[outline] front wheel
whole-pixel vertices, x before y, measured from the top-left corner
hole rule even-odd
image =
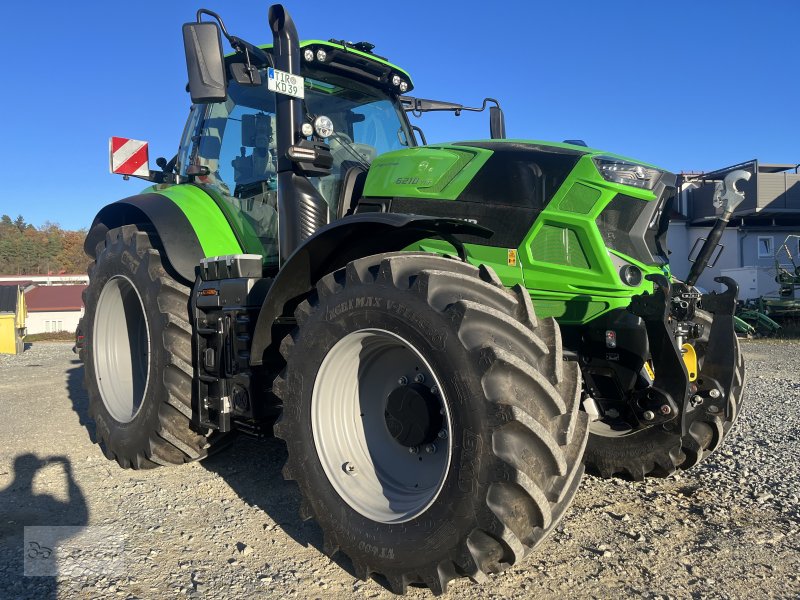
[[[477,580],[517,563],[556,526],[576,491],[583,471],[581,459],[587,436],[587,416],[578,409],[580,378],[576,364],[563,361],[558,327],[551,318],[537,323],[525,289],[505,290],[492,272],[450,259],[426,254],[390,254],[358,260],[321,280],[315,292],[297,308],[298,329],[281,344],[287,367],[273,387],[285,407],[275,433],[287,442],[288,454],[285,477],[296,480],[303,496],[303,516],[316,518],[323,530],[328,554],[341,550],[351,558],[358,576],[381,575],[395,593],[403,593],[409,583],[420,583],[441,594],[453,577],[469,576]]]
[[[82,332],[86,339],[80,351],[85,371],[85,385],[89,398],[89,412],[96,425],[97,440],[107,458],[115,460],[124,468],[151,468],[160,465],[179,464],[205,457],[211,448],[227,437],[193,430],[190,423],[193,374],[189,309],[189,288],[169,275],[163,265],[156,237],[132,224],[108,231],[105,242],[98,245],[96,262],[89,267],[90,283],[84,293],[85,315],[82,321]]]

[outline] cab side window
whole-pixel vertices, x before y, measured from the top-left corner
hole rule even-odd
[[[259,252],[264,258],[265,266],[278,265],[278,237],[277,188],[274,94],[266,90],[266,84],[258,88],[247,88],[230,83],[228,100],[193,109],[203,113],[202,119],[191,138],[191,149],[181,163],[182,173],[188,164],[205,167],[208,173],[194,178],[194,182],[205,188],[223,207],[249,252]]]
[[[274,128],[275,115],[244,106],[235,106],[228,117],[220,152],[219,177],[236,196],[247,195],[247,191],[263,183],[274,189],[276,174],[276,164]]]

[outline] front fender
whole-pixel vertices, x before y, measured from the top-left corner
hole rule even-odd
[[[256,324],[251,351],[250,364],[255,366],[263,363],[264,352],[273,343],[272,328],[274,322],[281,317],[291,317],[297,300],[310,292],[318,280],[328,273],[344,267],[350,261],[367,256],[401,250],[418,241],[432,237],[443,237],[449,241],[456,234],[490,237],[493,232],[483,227],[455,219],[388,213],[366,213],[346,217],[324,227],[306,240],[287,260],[274,281],[263,304]]]

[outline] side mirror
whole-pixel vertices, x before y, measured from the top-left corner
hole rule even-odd
[[[183,34],[191,99],[193,103],[201,104],[225,101],[227,96],[224,61],[220,31],[217,23],[207,22],[184,23],[182,30]]]
[[[504,115],[502,109],[498,106],[489,106],[490,116],[490,135],[491,139],[505,139],[506,133]]]

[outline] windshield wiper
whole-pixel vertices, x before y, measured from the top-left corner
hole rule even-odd
[[[348,141],[347,137],[340,133],[336,132],[330,136],[330,139],[334,139],[344,148],[363,166],[367,169],[369,169],[372,163],[367,159],[354,147],[353,142]]]

